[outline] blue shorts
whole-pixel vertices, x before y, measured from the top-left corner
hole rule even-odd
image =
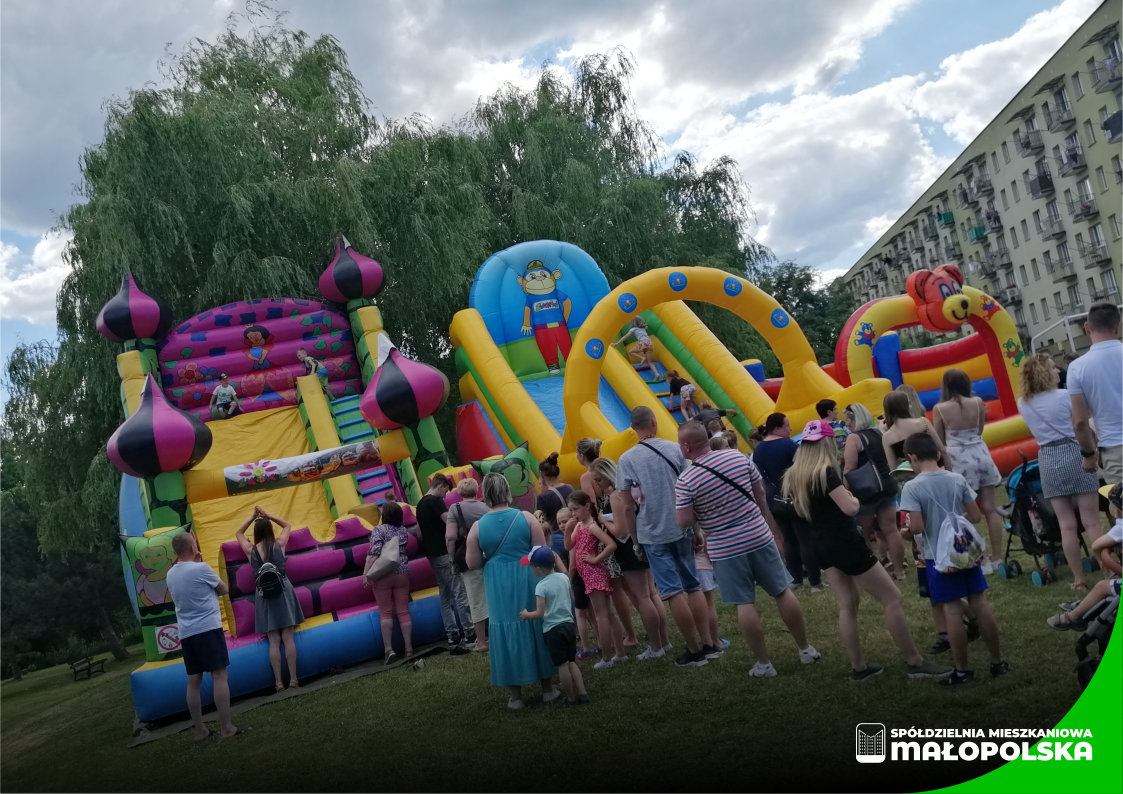
[[[697,569],[697,576],[700,584],[700,588],[705,594],[718,588],[712,569]]]
[[[938,571],[933,560],[926,560],[926,573],[930,599],[933,604],[939,604],[958,600],[967,596],[984,592],[988,587],[984,576],[979,566],[950,573],[942,573]]]
[[[643,544],[642,548],[647,558],[661,599],[665,601],[683,592],[689,593],[698,591],[700,587],[696,569],[692,535],[688,535],[680,540],[668,543],[654,544]]]
[[[739,605],[753,604],[755,600],[755,589],[758,584],[772,597],[777,597],[790,587],[792,580],[774,542],[770,540],[766,546],[729,558],[713,561],[714,572],[724,604]]]

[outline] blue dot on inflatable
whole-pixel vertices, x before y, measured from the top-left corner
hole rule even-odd
[[[631,293],[623,293],[618,300],[618,304],[621,310],[627,313],[633,312],[639,303],[635,295]]]
[[[771,323],[777,328],[785,328],[789,323],[790,319],[788,314],[783,309],[777,308],[771,313]]]
[[[685,289],[687,285],[687,279],[686,275],[678,271],[673,271],[668,278],[668,282],[671,289],[676,292],[679,292]]]
[[[594,360],[598,360],[603,356],[605,348],[603,342],[598,339],[591,339],[586,343],[585,350],[588,356]]]
[[[737,296],[742,292],[743,286],[739,280],[732,277],[730,277],[724,280],[724,290],[727,295],[732,296]]]

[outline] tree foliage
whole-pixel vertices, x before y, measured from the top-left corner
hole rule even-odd
[[[465,306],[473,272],[489,254],[520,241],[544,238],[565,239],[585,249],[601,264],[611,284],[662,265],[706,265],[748,274],[771,256],[744,232],[750,211],[748,192],[734,162],[724,157],[702,167],[685,152],[667,162],[657,137],[635,112],[628,86],[634,64],[622,50],[583,59],[571,75],[547,66],[529,91],[507,86],[480,102],[455,124],[438,128],[419,116],[377,122],[337,40],[289,30],[262,10],[250,10],[248,20],[234,20],[214,42],[195,41],[165,66],[163,87],[148,87],[108,103],[104,142],[87,150],[81,159],[83,201],[61,219],[74,236],[66,257],[73,269],[58,296],[59,345],[21,347],[9,362],[8,422],[24,448],[28,493],[45,550],[93,549],[115,535],[117,477],[105,460],[104,442],[122,419],[114,358],[120,348],[96,335],[94,317],[130,270],[146,291],[166,301],[176,322],[227,301],[257,297],[317,297],[315,285],[337,231],[347,233],[357,249],[382,261],[388,275],[381,299],[388,330],[405,352],[454,374],[446,334],[453,313]],[[739,356],[767,355],[758,337],[738,318],[706,307],[699,313]]]

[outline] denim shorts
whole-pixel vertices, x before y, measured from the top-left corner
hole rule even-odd
[[[926,573],[930,599],[933,604],[939,604],[954,601],[975,594],[984,592],[988,587],[980,567],[976,566],[966,570],[958,570],[951,573],[942,573],[938,571],[933,560],[926,560]]]
[[[683,592],[689,593],[698,591],[700,587],[696,568],[692,534],[688,535],[682,539],[668,543],[654,544],[642,544],[661,599],[665,601]]]
[[[697,569],[697,577],[699,581],[701,590],[705,593],[717,589],[717,584],[712,569]]]
[[[755,589],[758,584],[771,596],[778,597],[791,586],[792,580],[774,542],[770,540],[767,545],[731,558],[713,561],[714,575],[720,589],[723,604],[740,605],[753,604],[755,600]]]

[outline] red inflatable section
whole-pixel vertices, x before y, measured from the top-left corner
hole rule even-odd
[[[482,460],[495,455],[504,455],[507,451],[488,418],[483,412],[478,400],[457,407],[456,418],[456,439],[459,461],[461,465],[469,463],[474,460]]]

